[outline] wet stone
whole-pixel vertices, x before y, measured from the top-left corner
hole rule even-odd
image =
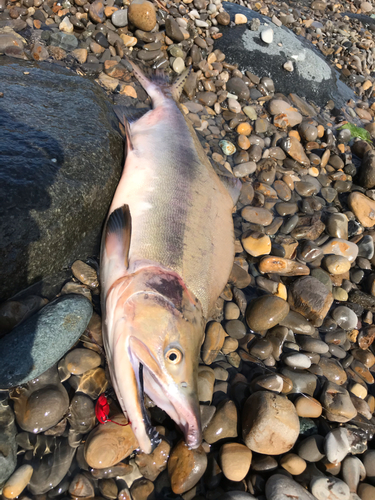
[[[130,455],[132,451],[138,447],[138,443],[135,437],[130,425],[124,426],[117,425],[108,421],[105,425],[99,425],[90,432],[85,443],[85,459],[89,466],[98,469],[110,467],[121,461]],[[117,414],[112,416],[112,420],[123,424],[128,423],[123,414]]]
[[[252,330],[257,332],[266,330],[275,326],[283,319],[286,317],[289,311],[289,306],[287,302],[279,297],[271,296],[263,296],[251,301],[246,311],[246,320],[248,325]]]
[[[305,460],[309,462],[317,462],[321,460],[325,455],[324,450],[324,437],[320,435],[313,435],[306,438],[299,444],[298,449],[298,455]]]
[[[97,368],[101,363],[101,359],[99,355],[95,352],[91,350],[87,349],[78,348],[71,351],[66,355],[65,360],[65,366],[67,370],[71,373],[75,375],[81,375],[87,371]]]
[[[83,434],[88,432],[92,430],[96,423],[96,419],[94,405],[93,401],[87,396],[79,393],[74,395],[73,399],[71,401],[69,409],[68,420],[72,429],[79,433]]]
[[[141,473],[145,478],[151,481],[155,481],[155,480],[162,471],[166,469],[169,456],[170,452],[170,444],[166,440],[162,438],[161,442],[151,454],[137,453],[135,461],[138,466]]]
[[[243,338],[246,334],[246,328],[242,321],[241,321],[237,319],[236,319],[228,321],[225,325],[225,330],[229,336],[235,339],[239,340]]]
[[[25,464],[18,468],[6,482],[3,488],[3,496],[7,499],[12,499],[18,497],[22,492],[25,488],[29,482],[33,473],[33,469],[31,465]]]
[[[332,294],[327,289],[318,279],[309,276],[297,279],[290,287],[288,297],[288,302],[293,310],[300,313],[307,319],[311,321],[314,326],[318,326],[321,325],[332,304],[333,300]]]
[[[68,410],[69,402],[68,394],[65,388],[61,383],[58,374],[56,366],[54,366],[35,379],[29,382],[25,385],[12,390],[11,397],[14,403],[14,407],[17,423],[23,430],[34,433],[40,433],[54,426],[61,420]]]
[[[81,376],[71,376],[69,379],[69,383],[76,391],[81,392],[88,395],[93,400],[97,399],[100,394],[104,392],[107,388],[109,383],[103,368],[100,367],[86,372]]]
[[[202,359],[205,364],[209,365],[215,360],[217,356],[217,352],[220,351],[223,345],[225,337],[225,332],[223,328],[220,323],[216,322],[210,322],[206,330],[206,334],[204,342],[202,348]]]
[[[73,479],[70,484],[69,488],[69,492],[72,496],[79,497],[90,497],[94,496],[94,488],[90,480],[84,475],[79,473]]]
[[[316,477],[312,479],[310,484],[310,488],[313,495],[319,500],[349,500],[350,496],[350,490],[347,484],[341,480],[335,477]]]
[[[345,330],[351,330],[356,327],[358,322],[358,318],[356,314],[352,310],[345,306],[336,307],[332,313],[332,317],[336,322],[339,326]]]
[[[204,431],[203,437],[207,443],[212,444],[224,438],[233,438],[237,437],[237,410],[234,402],[230,400],[226,400],[220,404],[213,418]]]
[[[168,464],[168,472],[171,482],[172,491],[176,494],[182,494],[194,487],[203,475],[207,467],[207,456],[202,447],[202,446],[194,450],[190,450],[184,442],[180,441],[172,450]]]
[[[259,224],[263,226],[267,226],[272,223],[273,218],[272,213],[268,210],[264,208],[260,208],[247,206],[242,209],[241,216],[247,221],[255,224]]]
[[[265,488],[266,496],[267,500],[286,500],[290,498],[294,498],[300,500],[315,500],[314,496],[299,484],[292,479],[288,477],[283,474],[273,474],[268,480]]]
[[[2,484],[12,475],[17,463],[17,449],[18,447],[15,439],[17,431],[15,423],[15,416],[11,407],[9,406],[8,401],[3,399],[0,403],[0,451],[1,449],[0,458],[0,484]]]
[[[296,408],[297,413],[299,417],[310,418],[319,418],[322,412],[322,406],[319,401],[311,397],[300,396],[294,403]]]
[[[317,377],[313,373],[309,373],[308,371],[292,369],[287,368],[283,368],[281,371],[282,375],[289,378],[292,382],[293,386],[289,393],[294,394],[298,394],[303,393],[308,395],[313,396],[316,388],[317,382]]]
[[[242,416],[242,434],[246,445],[253,451],[264,454],[277,455],[289,451],[293,446],[299,435],[299,420],[294,406],[286,397],[264,391],[259,391],[249,397],[244,406]]]
[[[92,305],[86,298],[76,295],[67,295],[50,303],[13,330],[10,334],[0,340],[0,388],[6,388],[25,383],[37,377],[53,365],[67,352],[83,333],[92,315]]]
[[[347,422],[356,416],[357,412],[350,398],[348,391],[342,387],[332,382],[328,381],[325,385],[322,395],[320,399],[328,420],[338,422]]]
[[[70,466],[75,453],[76,449],[70,447],[67,439],[63,438],[56,438],[54,445],[54,450],[53,454],[45,454],[40,461],[38,455],[32,462],[32,464],[34,471],[30,482],[28,488],[33,495],[43,494],[57,486],[66,474]]]

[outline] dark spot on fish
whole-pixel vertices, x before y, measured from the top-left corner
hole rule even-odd
[[[175,278],[172,276],[167,279],[159,276],[155,276],[150,279],[147,283],[148,286],[170,301],[178,308],[180,308],[183,296],[183,287],[177,278]]]

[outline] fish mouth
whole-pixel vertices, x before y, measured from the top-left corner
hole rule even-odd
[[[182,398],[179,394],[175,383],[172,384],[173,390],[169,389],[171,381],[166,378],[157,361],[146,345],[136,337],[130,337],[129,342],[130,359],[137,379],[139,398],[147,434],[152,437],[154,441],[160,443],[160,438],[155,428],[152,426],[144,405],[144,387],[146,384],[147,390],[147,394],[159,408],[165,411],[174,422],[179,426],[185,437],[186,444],[191,448],[197,448],[201,443],[201,431],[199,406],[195,401],[190,398]],[[153,442],[150,437],[152,446]]]

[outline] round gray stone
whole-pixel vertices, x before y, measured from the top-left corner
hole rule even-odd
[[[93,310],[91,302],[83,296],[74,294],[61,297],[48,304],[37,313],[29,318],[0,340],[0,389],[7,389],[27,382],[37,377],[52,366],[72,347],[82,334],[90,320]]]
[[[266,498],[268,500],[290,500],[292,497],[295,500],[316,500],[314,496],[306,490],[300,485],[292,479],[281,474],[275,474],[269,478],[266,484],[265,490]]]
[[[126,9],[116,10],[112,15],[111,20],[114,26],[118,27],[122,27],[127,26],[128,22],[128,10]]]

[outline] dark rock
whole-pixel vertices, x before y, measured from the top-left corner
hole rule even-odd
[[[292,88],[297,89],[300,95],[315,102],[319,105],[325,105],[329,99],[334,99],[335,103],[339,108],[349,99],[354,97],[352,90],[339,80],[340,74],[328,65],[321,54],[317,52],[311,43],[304,39],[298,37],[291,31],[283,26],[279,27],[272,25],[274,36],[273,43],[266,46],[259,38],[259,31],[251,31],[245,24],[236,26],[221,26],[223,36],[215,42],[215,48],[223,51],[226,55],[225,61],[231,64],[238,63],[238,69],[242,71],[247,70],[261,77],[271,75],[277,91],[287,95]],[[232,22],[236,13],[244,14],[250,22],[256,18],[260,19],[262,25],[269,24],[270,19],[253,10],[228,2],[223,2],[223,7],[230,14]],[[282,65],[295,54],[299,54],[298,59],[294,61],[295,71],[286,75]],[[255,99],[253,89],[251,89],[251,98]],[[277,43],[282,43],[281,48]]]
[[[372,296],[364,292],[354,289],[356,290],[352,290],[349,294],[349,302],[352,302],[360,305],[364,307],[364,309],[368,310],[374,313],[375,311],[375,297]]]
[[[320,326],[328,312],[333,302],[333,298],[332,294],[322,282],[311,276],[306,276],[297,279],[290,287],[288,295],[288,301],[292,310],[300,313],[307,319],[311,321],[314,326]]]
[[[0,401],[0,488],[15,469],[17,461],[17,448],[18,448],[15,437],[16,437],[17,429],[15,423],[15,417],[13,411],[9,405],[7,400]]]
[[[123,163],[123,144],[110,101],[96,84],[63,68],[52,65],[16,61],[3,57],[0,61],[1,90],[13,99],[3,99],[0,114],[2,136],[0,186],[1,207],[0,214],[1,241],[0,246],[1,274],[0,299],[7,299],[27,286],[55,273],[79,257],[89,256],[98,254],[102,225],[119,179]]]
[[[375,150],[371,150],[364,154],[361,167],[359,170],[358,181],[359,185],[367,189],[371,189],[371,188],[375,187]]]
[[[22,384],[37,377],[52,366],[70,349],[83,333],[92,315],[92,306],[89,300],[80,295],[65,295],[50,303],[28,319],[0,340],[0,388],[5,389]]]
[[[50,37],[50,45],[59,47],[63,49],[64,50],[70,51],[76,49],[78,46],[78,40],[74,35],[60,32],[56,32],[58,33],[53,33]]]
[[[165,27],[167,36],[173,40],[173,41],[180,42],[184,40],[184,37],[180,29],[178,24],[172,17],[166,19],[165,23]]]

